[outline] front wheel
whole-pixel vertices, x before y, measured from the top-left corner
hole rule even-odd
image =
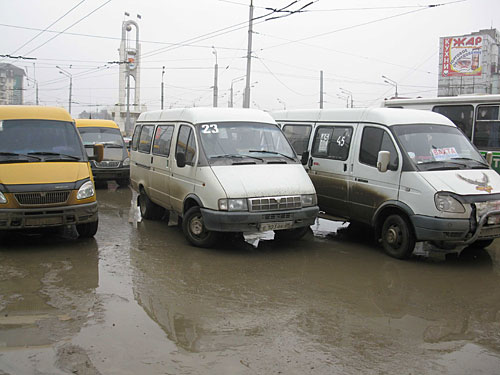
[[[97,221],[81,224],[77,224],[76,227],[77,232],[79,238],[92,238],[96,234],[98,227],[98,220],[95,220]]]
[[[213,246],[216,242],[218,238],[219,233],[207,230],[204,224],[203,216],[199,207],[191,207],[185,214],[182,221],[182,225],[185,236],[190,243],[198,247],[209,247]]]
[[[415,247],[415,238],[410,227],[408,220],[404,217],[398,214],[394,214],[387,217],[384,222],[382,229],[382,242],[385,252],[390,256],[399,259],[406,259],[410,257]]]
[[[275,239],[282,241],[293,241],[298,240],[304,236],[309,230],[309,226],[305,226],[305,227],[283,230],[279,230],[275,231]]]

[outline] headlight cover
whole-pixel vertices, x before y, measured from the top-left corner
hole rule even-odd
[[[127,157],[125,160],[124,159],[122,165],[125,166],[129,166],[130,164],[130,158]]]
[[[86,181],[80,188],[77,193],[77,199],[79,200],[89,198],[93,196],[94,196],[95,192],[93,183],[90,181]]]
[[[219,210],[224,211],[248,211],[248,206],[247,199],[245,198],[239,198],[237,199],[220,199],[218,202]]]
[[[7,199],[6,198],[2,192],[0,192],[0,204],[4,204],[7,203]]]
[[[434,197],[436,207],[439,211],[451,213],[465,213],[465,207],[458,200],[447,193],[437,193]]]
[[[304,194],[302,195],[301,196],[301,203],[302,207],[306,207],[315,206],[317,205],[317,198],[316,194]]]

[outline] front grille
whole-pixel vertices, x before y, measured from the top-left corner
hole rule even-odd
[[[301,196],[284,196],[282,197],[273,197],[253,198],[249,199],[250,207],[250,211],[268,211],[279,210],[294,209],[301,208]]]
[[[99,168],[118,168],[120,165],[120,161],[102,161],[100,162],[95,162],[95,165]]]
[[[19,205],[31,206],[36,205],[48,205],[59,204],[67,202],[68,198],[70,194],[70,191],[57,191],[53,192],[37,192],[19,193],[15,193],[14,195]]]

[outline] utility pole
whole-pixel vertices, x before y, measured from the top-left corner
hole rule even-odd
[[[247,59],[246,80],[246,84],[244,93],[243,108],[250,108],[250,80],[252,51],[252,47],[253,25],[253,0],[250,1],[249,20],[248,38]]]
[[[70,80],[69,91],[68,111],[71,115],[71,111],[72,93],[72,74],[68,72],[60,67],[56,65],[56,69],[57,67],[59,69],[59,73],[69,77]]]
[[[165,66],[163,66],[162,71],[161,89],[161,110],[165,109],[164,108],[164,82]]]
[[[213,51],[212,52],[215,56],[214,76],[213,98],[213,107],[217,107],[218,105],[218,65],[217,52],[214,46],[212,46]]]
[[[320,74],[320,109],[323,109],[324,97],[323,98],[324,93],[323,84],[323,72],[321,69]]]

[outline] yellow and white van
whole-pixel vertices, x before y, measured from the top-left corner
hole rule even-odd
[[[95,182],[100,181],[115,180],[121,186],[126,186],[129,184],[130,166],[129,154],[118,125],[114,121],[98,119],[76,119],[75,121],[78,131],[80,132],[83,143],[88,155],[93,157],[93,146],[101,143],[104,147],[103,161],[92,161],[91,166]]]
[[[142,216],[147,219],[160,218],[166,210],[171,214],[182,217],[185,236],[195,246],[207,247],[215,243],[219,232],[249,232],[274,230],[276,238],[292,239],[301,237],[314,222],[319,210],[317,206],[315,190],[310,180],[289,143],[273,119],[263,111],[247,109],[217,108],[186,108],[142,113],[138,118],[132,141],[131,154],[131,185],[139,194],[139,203]]]
[[[36,106],[0,106],[0,231],[76,225],[79,237],[93,237],[98,227],[98,210],[92,173],[87,155],[73,120],[67,111],[60,108]],[[98,144],[95,148],[96,160],[102,159],[103,147]]]

